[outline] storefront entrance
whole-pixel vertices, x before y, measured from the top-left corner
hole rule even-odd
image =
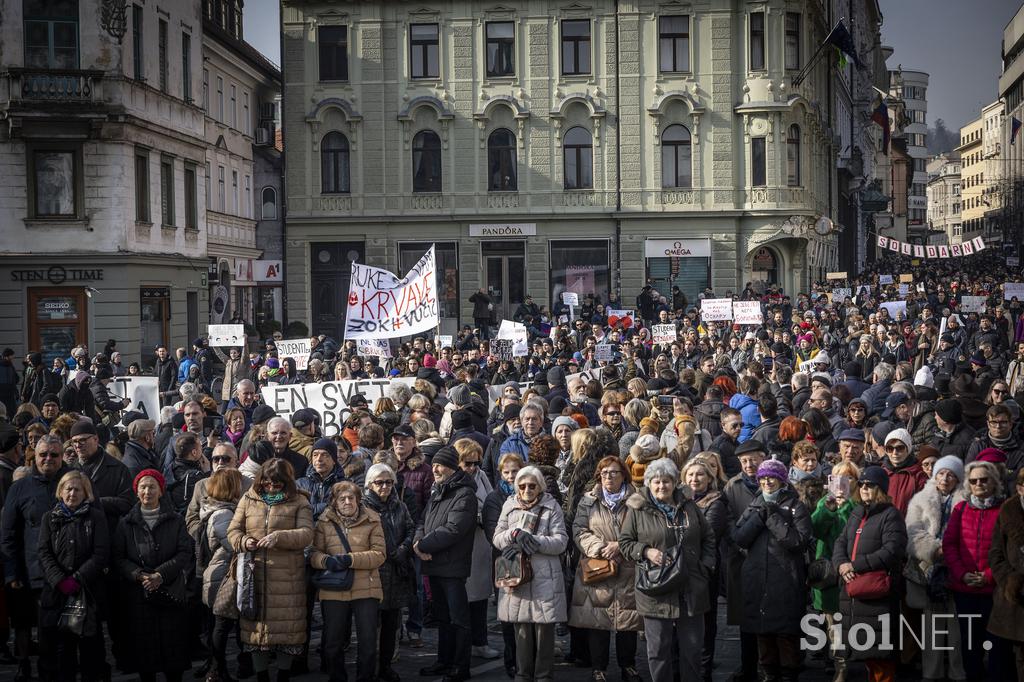
[[[325,334],[339,342],[344,339],[344,325],[347,312],[347,302],[350,284],[352,261],[365,262],[365,248],[363,242],[330,242],[311,244],[311,288],[312,334]]]
[[[87,305],[85,290],[81,288],[28,288],[28,340],[30,349],[37,349],[42,353],[44,366],[50,367],[55,357],[68,358],[73,347],[88,342]]]
[[[140,287],[140,347],[141,365],[145,370],[155,365],[155,350],[159,345],[169,346],[169,325],[171,312],[170,303],[170,287]]]
[[[486,241],[481,243],[481,252],[485,275],[486,290],[494,305],[494,318],[499,324],[502,319],[511,320],[515,311],[525,298],[526,269],[525,256],[525,241]]]
[[[781,274],[779,266],[779,259],[775,251],[768,247],[763,246],[756,249],[753,255],[751,263],[751,278],[755,284],[759,283],[763,286],[768,286],[781,284],[780,279]]]

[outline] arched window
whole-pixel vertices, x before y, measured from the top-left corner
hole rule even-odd
[[[667,127],[661,135],[662,145],[662,187],[667,188],[692,188],[691,136],[689,130],[684,126],[678,124]]]
[[[412,160],[413,170],[413,192],[440,192],[442,188],[442,174],[441,143],[437,134],[430,130],[424,130],[415,135],[413,142]]]
[[[570,129],[565,133],[563,141],[564,157],[564,189],[587,189],[593,187],[593,151],[591,133],[585,129],[577,126]]]
[[[516,137],[512,132],[506,129],[499,129],[492,132],[488,139],[488,191],[517,191],[517,170]]]
[[[321,169],[322,193],[350,193],[350,151],[348,139],[341,132],[333,131],[324,136],[321,145]]]
[[[799,125],[793,124],[788,128],[787,143],[787,184],[790,186],[801,186],[801,135]]]
[[[278,216],[277,209],[277,203],[276,190],[272,187],[266,187],[262,190],[261,197],[261,220],[276,220]]]

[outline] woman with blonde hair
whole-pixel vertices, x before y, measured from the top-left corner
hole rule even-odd
[[[563,509],[568,522],[573,518],[578,501],[594,482],[597,462],[606,454],[614,454],[601,451],[601,440],[596,430],[588,428],[576,430],[571,437],[572,458],[567,468],[572,470],[568,475],[568,483],[563,502]]]
[[[214,472],[205,486],[206,496],[200,507],[200,522],[205,528],[206,545],[197,547],[197,568],[203,569],[202,578],[203,585],[202,596],[203,603],[209,608],[213,608],[217,594],[234,555],[234,550],[227,537],[228,529],[238,502],[242,495],[243,479],[241,473],[236,469],[225,468]],[[228,639],[237,624],[237,619],[214,614],[213,628],[210,635],[211,664],[210,672],[218,680],[230,680],[226,656]]]
[[[715,481],[717,490],[724,490],[724,487],[728,481],[728,477],[725,474],[719,453],[711,451],[703,451],[693,456],[689,461],[694,462],[702,462],[708,467]]]
[[[629,453],[630,449],[640,435],[644,425],[644,420],[650,417],[650,404],[640,397],[630,399],[622,409],[622,421],[625,432],[619,440],[619,456],[625,458]],[[643,381],[634,378],[634,381]]]
[[[350,379],[350,374],[348,364],[342,361],[337,361],[334,367],[333,375],[335,381],[338,381]]]

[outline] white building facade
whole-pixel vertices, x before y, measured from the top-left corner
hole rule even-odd
[[[961,171],[959,158],[954,155],[940,155],[930,160],[927,167],[928,179],[927,189],[928,205],[927,212],[930,231],[929,244],[935,245],[961,243],[963,235],[961,213],[962,202],[961,189]]]

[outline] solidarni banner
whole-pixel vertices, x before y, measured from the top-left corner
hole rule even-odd
[[[950,257],[959,257],[971,255],[984,250],[986,246],[982,237],[977,237],[961,244],[934,246],[927,246],[913,245],[883,236],[877,236],[877,246],[882,249],[918,258],[946,259]]]
[[[403,279],[399,279],[387,270],[353,262],[347,313],[345,339],[386,339],[412,335],[434,330],[440,323],[436,281],[435,249],[433,244]]]

